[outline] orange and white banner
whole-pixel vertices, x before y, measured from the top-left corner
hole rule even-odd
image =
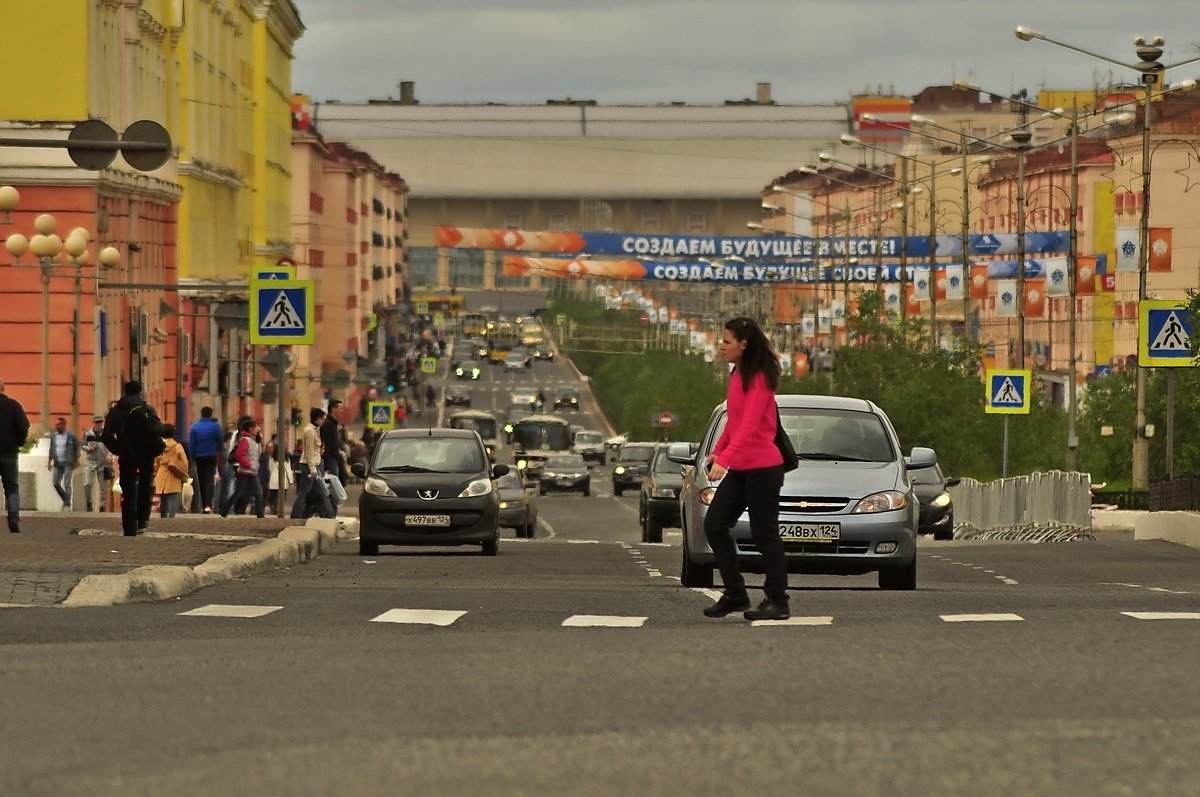
[[[1157,228],[1151,227],[1149,231],[1149,239],[1148,268],[1149,272],[1172,272],[1172,228],[1161,227]]]
[[[988,281],[988,267],[985,263],[981,265],[971,265],[970,270],[970,299],[982,301],[987,299],[989,294]]]
[[[584,250],[585,242],[581,234],[568,232],[543,232],[502,229],[468,228],[445,226],[436,226],[434,240],[436,247],[489,249],[496,250],[518,250],[553,253],[576,253]]]
[[[647,273],[645,267],[637,261],[585,259],[539,258],[510,255],[502,259],[502,275],[508,277],[534,276],[568,278],[581,278],[587,276],[599,278],[630,280],[644,279]]]
[[[1075,291],[1077,296],[1090,296],[1096,294],[1096,273],[1098,258],[1094,256],[1082,256],[1077,258],[1076,269],[1076,287]]]
[[[1024,317],[1029,318],[1042,318],[1045,314],[1046,300],[1044,279],[1027,279],[1024,284]]]

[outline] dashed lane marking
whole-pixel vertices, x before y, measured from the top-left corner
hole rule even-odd
[[[573,615],[562,622],[562,627],[610,627],[641,628],[649,617],[593,615]]]
[[[1022,621],[1025,619],[1019,615],[1010,613],[994,613],[992,614],[957,614],[939,615],[942,620],[949,623],[964,622],[1003,622]]]
[[[1161,587],[1156,587],[1130,583],[1114,582],[1101,582],[1101,585],[1107,585],[1120,586],[1137,589],[1142,589],[1154,592],[1173,594],[1192,594],[1188,591],[1174,590]]]
[[[452,624],[465,615],[466,611],[432,610],[392,609],[371,619],[371,622],[430,625],[446,627]]]
[[[285,608],[281,606],[211,604],[178,614],[182,616],[243,618],[258,618]]]
[[[1135,619],[1144,620],[1200,620],[1200,612],[1121,612],[1121,614]]]

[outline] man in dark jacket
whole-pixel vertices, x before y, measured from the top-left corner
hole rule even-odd
[[[329,401],[329,409],[324,423],[320,428],[320,438],[323,445],[322,463],[326,473],[334,474],[345,487],[345,458],[342,452],[341,441],[341,426],[339,422],[343,402],[337,399]]]
[[[153,409],[142,398],[143,387],[139,381],[134,380],[126,383],[123,396],[106,416],[102,442],[118,457],[119,481],[122,492],[121,511],[124,536],[134,536],[148,527],[154,490],[154,460],[165,449],[162,441],[163,425]]]
[[[20,403],[5,394],[5,382],[0,378],[0,481],[2,481],[6,504],[8,525],[10,533],[19,533],[19,512],[20,506],[18,460],[18,454],[26,442],[30,423]]]
[[[213,513],[214,478],[217,472],[218,458],[222,452],[224,433],[218,421],[213,418],[213,408],[205,406],[201,410],[201,417],[190,429],[188,436],[189,455],[195,463],[199,485],[199,495],[203,513]]]

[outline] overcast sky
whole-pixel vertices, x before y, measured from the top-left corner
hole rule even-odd
[[[496,102],[541,104],[548,98],[594,99],[604,104],[680,101],[706,105],[753,96],[756,82],[771,82],[777,103],[842,102],[854,93],[888,91],[911,95],[926,87],[968,78],[989,90],[1085,87],[1115,79],[1130,80],[1135,73],[1043,42],[1020,42],[1012,32],[1017,25],[1031,26],[1054,38],[1128,63],[1135,60],[1132,36],[1164,35],[1171,64],[1200,54],[1200,14],[1192,0],[697,0],[294,0],[307,30],[297,44],[292,88],[320,100],[357,101],[399,95],[398,81],[415,81],[417,99],[426,104]],[[1200,76],[1199,62],[1168,74],[1169,81]]]

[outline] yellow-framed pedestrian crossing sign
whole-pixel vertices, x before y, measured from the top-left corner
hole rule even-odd
[[[394,429],[395,417],[395,407],[391,401],[373,401],[367,403],[367,410],[366,427],[374,429]]]
[[[1189,367],[1197,364],[1191,352],[1191,342],[1193,338],[1193,321],[1186,302],[1178,300],[1144,299],[1139,302],[1139,365],[1150,367]]]
[[[1028,370],[987,370],[985,378],[986,400],[985,412],[989,414],[1030,414],[1029,392],[1033,374]]]
[[[252,280],[250,284],[250,342],[254,345],[313,345],[315,341],[315,293],[313,280]]]

